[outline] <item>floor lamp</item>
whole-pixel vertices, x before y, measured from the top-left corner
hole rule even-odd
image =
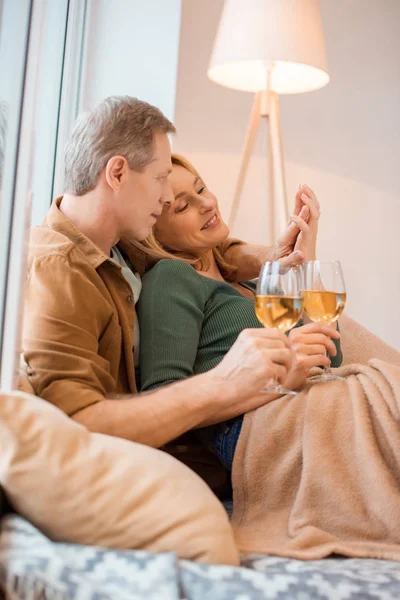
[[[261,121],[267,120],[268,199],[270,215],[270,233],[271,243],[275,243],[277,230],[281,231],[289,216],[285,187],[284,164],[281,139],[278,94],[290,94],[311,91],[322,87],[329,82],[321,18],[318,0],[225,0],[207,75],[212,81],[231,88],[255,93],[245,144],[228,226],[232,229],[236,221],[239,204],[253,147]]]

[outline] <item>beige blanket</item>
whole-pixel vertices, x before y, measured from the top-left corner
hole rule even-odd
[[[335,553],[351,556],[384,558],[400,560],[400,354],[352,322],[354,344],[358,344],[363,357],[368,359],[374,353],[366,346],[373,344],[376,356],[380,355],[389,363],[376,358],[369,361],[369,365],[351,364],[337,370],[347,380],[314,384],[295,397],[284,397],[246,415],[233,466],[234,507],[232,523],[239,548],[242,552],[257,552],[303,559],[316,559]]]

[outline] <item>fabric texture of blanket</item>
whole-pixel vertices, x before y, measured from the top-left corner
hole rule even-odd
[[[311,384],[295,397],[285,396],[246,415],[233,466],[234,507],[232,521],[237,543],[241,552],[256,552],[303,559],[318,559],[335,553],[353,557],[370,557],[400,560],[400,353],[347,317],[341,327],[346,362],[346,346],[351,342],[351,361],[357,356],[364,364],[349,364],[336,370],[345,380]]]

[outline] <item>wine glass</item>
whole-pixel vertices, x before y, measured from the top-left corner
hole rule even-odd
[[[323,262],[317,260],[306,262],[303,267],[304,310],[313,322],[328,324],[332,324],[336,322],[343,311],[346,303],[346,292],[344,279],[340,262],[336,261]],[[343,380],[344,378],[331,373],[329,369],[325,368],[322,375],[311,377],[309,381],[318,381]]]
[[[282,268],[279,262],[268,261],[263,265],[257,283],[255,307],[257,317],[264,327],[275,328],[285,333],[297,324],[303,313],[303,294],[301,290],[301,272],[299,268]],[[262,389],[261,392],[296,395],[297,392],[283,388],[276,379],[272,378],[268,386]]]

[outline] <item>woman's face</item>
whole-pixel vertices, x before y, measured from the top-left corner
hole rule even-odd
[[[167,249],[192,253],[200,255],[222,243],[229,236],[229,229],[220,216],[217,199],[207,188],[202,180],[183,167],[174,164],[170,179],[174,197],[173,202],[164,206],[163,211],[154,227],[156,237]]]

